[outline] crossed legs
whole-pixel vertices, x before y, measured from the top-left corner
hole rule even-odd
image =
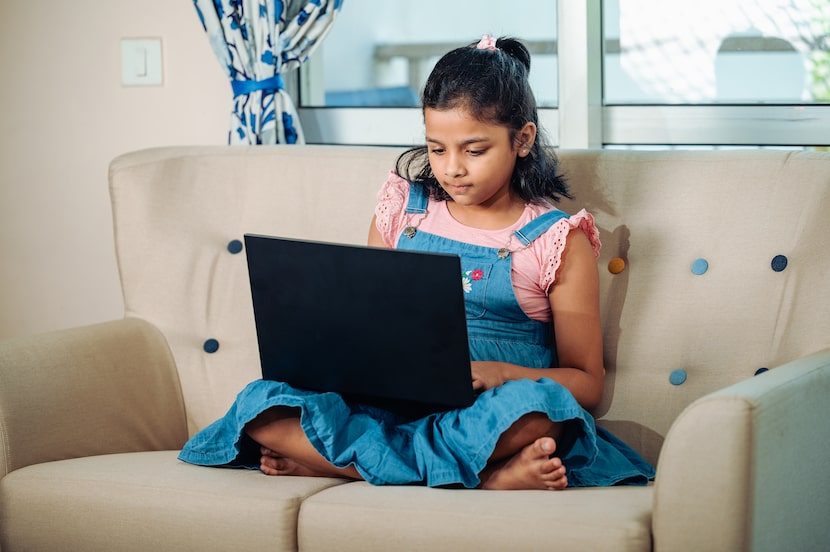
[[[247,425],[245,429],[248,435],[261,446],[261,470],[268,475],[293,475],[349,478],[354,479],[363,479],[354,467],[341,469],[334,466],[319,454],[307,438],[300,424],[298,409],[286,407],[274,407],[265,411]]]
[[[484,489],[564,489],[567,485],[567,478],[561,460],[555,456],[556,440],[562,432],[562,425],[551,421],[543,413],[529,413],[518,420],[500,437],[486,467],[480,474],[480,487]],[[320,455],[307,439],[301,427],[297,409],[286,407],[275,407],[264,411],[244,428],[248,435],[261,446],[261,470],[267,475],[290,475],[340,477],[361,480],[361,476],[354,467],[336,468]]]

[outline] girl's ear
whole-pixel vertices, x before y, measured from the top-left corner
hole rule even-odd
[[[537,130],[536,125],[532,122],[527,122],[522,129],[520,129],[516,135],[516,141],[519,157],[526,157],[529,153],[535,141]]]

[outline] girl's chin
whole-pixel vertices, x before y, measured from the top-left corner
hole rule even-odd
[[[463,194],[457,194],[449,192],[450,197],[455,204],[467,206],[472,205],[476,203],[469,195]]]

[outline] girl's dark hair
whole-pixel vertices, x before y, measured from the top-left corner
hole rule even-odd
[[[548,198],[558,202],[561,196],[571,198],[567,184],[559,171],[559,162],[554,152],[547,144],[543,130],[539,126],[536,102],[528,81],[530,66],[530,53],[522,43],[513,38],[503,37],[496,40],[496,50],[478,49],[476,43],[450,51],[438,61],[428,78],[422,94],[422,108],[441,110],[463,108],[479,121],[508,127],[511,141],[529,121],[537,126],[537,135],[529,155],[518,158],[511,180],[512,190],[526,202],[536,202]],[[439,200],[450,199],[433,174],[428,159],[428,148],[424,145],[406,150],[397,160],[396,170],[400,176],[426,185],[432,198]]]

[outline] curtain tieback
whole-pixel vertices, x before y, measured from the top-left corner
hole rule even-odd
[[[245,95],[258,90],[262,90],[270,92],[275,92],[285,88],[281,74],[267,79],[257,81],[251,80],[231,80],[234,97]]]

